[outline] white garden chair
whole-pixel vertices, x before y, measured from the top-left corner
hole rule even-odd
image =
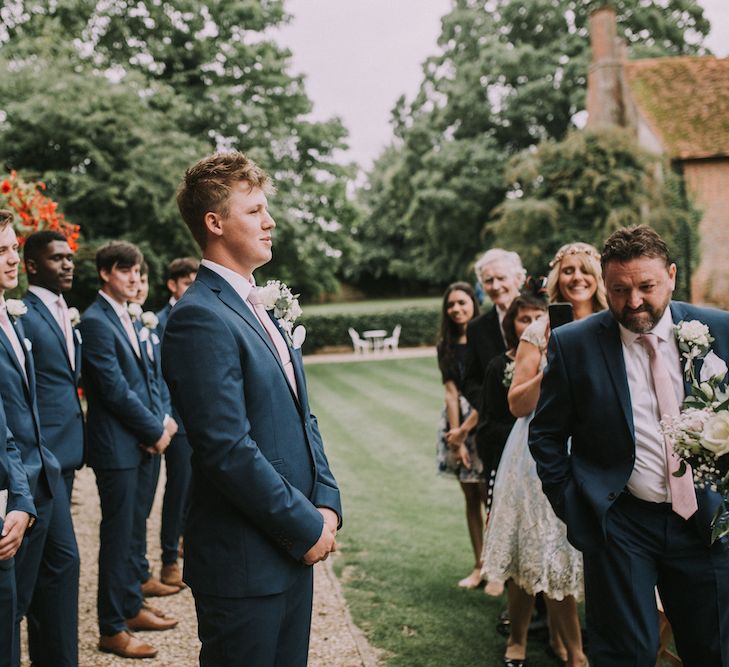
[[[369,352],[372,348],[372,344],[368,341],[361,338],[358,332],[354,329],[350,327],[348,331],[351,338],[355,354],[356,353],[361,353],[363,354]]]
[[[383,350],[389,349],[393,351],[397,351],[399,344],[399,340],[402,328],[403,327],[399,324],[394,328],[391,336],[384,339],[382,345]]]

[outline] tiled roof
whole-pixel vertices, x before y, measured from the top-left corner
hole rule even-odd
[[[629,61],[624,64],[625,79],[635,101],[645,119],[663,143],[670,158],[692,159],[722,156],[729,156],[729,58],[701,57],[666,57],[662,58]]]

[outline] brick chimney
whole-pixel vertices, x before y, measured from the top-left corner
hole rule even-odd
[[[592,60],[588,75],[587,106],[588,115],[587,128],[610,126],[624,126],[622,90],[622,63],[625,57],[625,48],[622,41],[618,39],[616,13],[613,7],[605,6],[592,12],[589,20]]]

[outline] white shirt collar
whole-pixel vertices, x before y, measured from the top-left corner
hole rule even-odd
[[[177,303],[178,299],[177,299],[173,296],[171,296],[168,302],[171,307],[175,305]]]
[[[662,316],[653,328],[648,333],[655,334],[660,341],[665,342],[674,338],[672,313],[668,304]],[[630,331],[621,324],[619,326],[621,339],[624,345],[628,346],[633,344],[641,334]]]
[[[128,314],[127,307],[127,303],[120,304],[113,299],[102,290],[99,290],[99,294],[110,304],[119,318],[123,317],[125,313]]]
[[[27,289],[41,299],[44,305],[50,309],[51,306],[55,307],[55,305],[58,301],[59,297],[63,299],[62,295],[57,294],[43,287],[35,285],[30,285]],[[54,311],[51,312],[55,315]]]
[[[251,290],[255,285],[255,281],[252,276],[250,281],[239,273],[208,259],[202,259],[201,264],[219,275],[231,285],[245,303],[246,303]]]

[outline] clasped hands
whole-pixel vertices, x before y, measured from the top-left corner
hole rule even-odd
[[[172,417],[168,417],[161,436],[153,445],[149,446],[140,444],[141,449],[151,455],[155,455],[162,454],[169,446],[172,438],[178,432],[178,425]]]
[[[20,546],[30,520],[30,515],[23,511],[14,510],[7,513],[4,522],[2,533],[0,537],[0,561],[8,560],[15,555]]]
[[[445,437],[448,445],[456,454],[457,459],[467,470],[471,470],[471,462],[469,453],[465,443],[469,432],[459,427],[450,429],[447,433]]]
[[[302,559],[305,564],[312,565],[320,561],[326,560],[330,553],[337,550],[336,536],[339,520],[337,513],[330,509],[325,507],[320,507],[316,509],[322,514],[324,521],[321,534],[318,540],[304,555]]]

